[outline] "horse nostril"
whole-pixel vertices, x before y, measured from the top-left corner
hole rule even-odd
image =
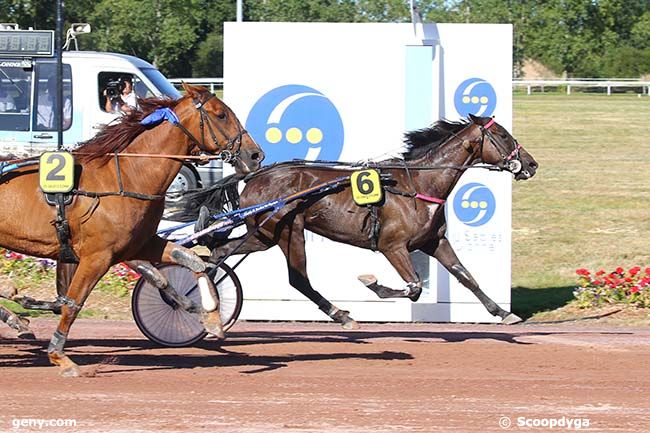
[[[255,152],[251,154],[251,159],[256,161],[260,159],[260,154],[259,152]]]
[[[538,168],[538,164],[535,162],[530,162],[528,166],[534,170],[536,170]]]

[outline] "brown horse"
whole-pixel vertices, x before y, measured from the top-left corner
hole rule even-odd
[[[437,122],[432,127],[406,134],[407,151],[403,155],[404,160],[391,160],[374,164],[374,168],[391,178],[386,182],[384,202],[371,211],[354,203],[349,187],[340,188],[336,191],[288,204],[236,250],[241,238],[222,242],[214,239],[211,261],[216,262],[232,253],[241,254],[265,250],[278,244],[287,259],[290,284],[315,303],[323,312],[347,328],[358,327],[346,311],[339,310],[312,288],[306,270],[304,230],[309,230],[332,240],[368,249],[378,250],[384,255],[406,283],[405,290],[394,290],[379,284],[373,275],[363,275],[358,278],[380,297],[407,297],[416,302],[420,295],[422,283],[414,269],[409,252],[419,250],[435,258],[452,274],[475,294],[491,314],[500,316],[503,323],[514,323],[522,319],[502,309],[485,294],[464,266],[460,263],[447,238],[445,214],[440,200],[448,196],[466,169],[480,161],[512,172],[517,180],[528,179],[536,173],[537,163],[504,128],[491,119],[471,116],[468,122]],[[345,169],[314,164],[285,163],[263,169],[252,176],[241,194],[241,205],[246,206],[285,196],[346,174]],[[267,214],[259,214],[246,221],[249,234]]]
[[[65,210],[69,226],[71,250],[79,260],[65,296],[59,296],[61,319],[48,348],[49,361],[59,366],[62,376],[78,376],[80,371],[76,364],[65,355],[63,349],[70,328],[92,289],[112,265],[124,261],[148,278],[183,309],[200,314],[207,330],[218,335],[222,334],[215,289],[205,274],[205,263],[194,252],[157,237],[156,230],[164,209],[164,194],[182,166],[183,157],[200,153],[221,154],[240,173],[249,173],[258,169],[264,153],[243,128],[231,109],[204,88],[185,86],[186,96],[176,101],[165,99],[149,99],[140,101],[141,110],[131,113],[120,122],[106,127],[97,136],[74,151],[77,177],[72,203]],[[58,259],[62,248],[53,224],[57,216],[55,207],[47,205],[39,188],[39,171],[31,166],[12,171],[0,178],[0,219],[0,246],[33,256]],[[201,306],[176,293],[149,262],[180,263],[195,272],[204,293]],[[146,126],[140,122],[157,109],[163,109],[170,121]]]

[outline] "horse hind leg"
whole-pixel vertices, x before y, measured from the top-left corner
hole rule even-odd
[[[22,318],[17,315],[4,306],[0,305],[0,320],[6,323],[10,328],[14,329],[17,333],[18,338],[29,339],[35,339],[33,332],[28,328],[29,323],[29,319]],[[17,293],[17,289],[10,282],[5,286],[0,288],[0,298],[4,298],[15,302],[15,300]]]
[[[207,332],[221,339],[225,339],[221,319],[218,313],[218,297],[210,291],[210,280],[201,273],[197,278],[197,282],[201,294],[202,304],[197,304],[185,296],[178,293],[163,274],[152,264],[146,261],[136,260],[134,261],[127,261],[126,264],[134,270],[142,275],[146,280],[160,291],[161,296],[169,302],[176,305],[185,311],[198,314],[203,325]]]
[[[207,332],[221,339],[225,338],[219,310],[219,302],[217,292],[211,279],[206,275],[207,265],[198,255],[191,250],[158,237],[154,235],[137,254],[137,260],[132,260],[126,263],[145,277],[149,282],[160,290],[162,295],[176,303],[187,312],[199,314],[202,324]],[[201,306],[195,303],[187,297],[180,294],[172,287],[167,279],[150,263],[152,261],[166,263],[175,263],[187,268],[195,274],[201,297]]]
[[[6,323],[10,328],[14,329],[17,333],[17,338],[28,339],[32,340],[36,338],[34,334],[28,327],[29,321],[18,316],[5,307],[0,305],[0,320]]]
[[[401,290],[396,290],[379,284],[377,278],[373,275],[360,275],[358,278],[367,288],[376,293],[379,298],[409,298],[414,302],[418,300],[422,291],[422,284],[418,276],[413,267],[410,257],[406,248],[400,248],[388,251],[381,251],[384,255],[406,283],[406,287]]]
[[[342,310],[335,306],[312,287],[307,274],[306,267],[306,259],[304,233],[304,224],[302,218],[298,216],[288,226],[288,230],[283,233],[278,244],[284,253],[287,263],[290,284],[305,296],[318,306],[318,308],[331,318],[335,322],[341,324],[344,329],[351,330],[359,329],[359,325],[355,320],[351,318],[348,311]]]

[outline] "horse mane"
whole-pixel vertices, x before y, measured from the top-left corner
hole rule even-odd
[[[423,156],[431,150],[435,149],[447,140],[451,136],[458,133],[467,126],[470,122],[465,120],[455,121],[439,120],[430,127],[417,130],[406,133],[404,137],[405,150],[402,154],[403,159],[408,161],[418,159]]]
[[[168,98],[150,98],[138,99],[138,109],[133,111],[129,114],[123,116],[115,123],[111,123],[105,126],[97,135],[83,143],[73,152],[77,160],[83,163],[104,157],[107,162],[109,158],[108,154],[122,151],[138,136],[146,130],[152,127],[139,124],[141,120],[158,108],[172,108],[176,106],[180,100],[175,100]]]

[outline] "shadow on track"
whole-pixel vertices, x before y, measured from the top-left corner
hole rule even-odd
[[[350,346],[341,346],[347,344],[373,345],[373,340],[393,339],[411,343],[447,344],[476,340],[489,340],[521,345],[536,344],[516,340],[520,337],[559,335],[573,332],[548,332],[530,331],[520,328],[521,332],[451,331],[434,332],[430,331],[366,331],[362,332],[336,331],[275,331],[231,332],[225,341],[205,340],[189,348],[162,348],[145,339],[76,339],[69,344],[69,351],[75,354],[81,365],[99,364],[96,374],[119,373],[134,371],[220,367],[260,367],[242,372],[248,374],[259,373],[285,367],[298,362],[357,359],[391,361],[397,362],[414,359],[410,353],[391,351],[363,352],[350,350]],[[21,367],[45,367],[51,365],[42,354],[47,348],[47,342],[42,340],[1,339],[0,346],[5,353],[0,353],[0,368]],[[319,353],[300,353],[299,347],[292,351],[290,347],[286,349],[288,355],[254,355],[260,348],[270,345],[285,345],[307,343],[324,345],[333,350]],[[630,333],[612,332],[590,332],[594,334],[620,335]],[[120,368],[112,368],[114,364],[120,365]]]

